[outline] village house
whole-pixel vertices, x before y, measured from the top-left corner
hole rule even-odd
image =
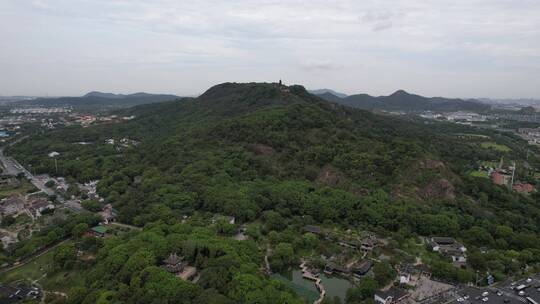
[[[517,183],[513,185],[513,189],[518,192],[524,194],[526,194],[534,191],[535,189],[535,188],[532,184],[526,183]]]
[[[117,212],[112,206],[111,204],[106,204],[103,208],[101,212],[99,213],[102,218],[103,222],[106,224],[108,224],[115,221],[116,220]]]
[[[35,219],[41,216],[43,211],[47,210],[48,209],[54,209],[54,205],[47,200],[48,199],[40,198],[34,198],[25,203],[25,207],[28,211],[29,215],[34,219]]]
[[[499,185],[507,185],[511,183],[512,176],[509,174],[501,170],[497,171],[493,171],[491,174],[491,179],[494,184]]]
[[[409,295],[408,292],[402,289],[394,287],[389,288],[391,289],[385,290],[379,290],[375,292],[374,298],[375,302],[383,304],[396,304],[401,303],[406,299],[410,296]]]
[[[369,236],[371,237],[366,238],[363,240],[362,240],[360,248],[364,251],[372,251],[375,247],[377,244],[377,239],[373,236]]]
[[[8,175],[0,175],[0,187],[1,189],[8,188],[15,188],[20,186],[20,181],[16,178],[12,176]]]
[[[324,234],[324,233],[321,228],[322,227],[311,225],[306,225],[303,229],[304,232],[308,233],[312,233],[319,236],[323,236]]]
[[[411,280],[411,274],[408,272],[401,272],[399,275],[399,280],[400,284],[409,284],[409,283]]]
[[[96,226],[94,227],[93,227],[87,231],[87,235],[91,236],[100,237],[105,237],[106,234],[108,230],[107,227],[101,226]]]
[[[361,277],[367,274],[372,267],[373,266],[373,262],[370,260],[364,260],[353,269],[353,274],[358,277]]]
[[[83,191],[89,199],[98,199],[100,198],[98,194],[97,193],[97,185],[99,181],[98,180],[94,180],[83,184],[80,184],[78,185],[82,192]]]
[[[351,273],[351,269],[347,267],[340,265],[334,262],[331,262],[327,263],[324,269],[324,271],[325,273],[330,275],[336,273],[344,275],[348,275]]]
[[[449,237],[432,237],[430,240],[430,245],[433,251],[438,252],[442,255],[452,258],[452,261],[457,265],[466,263],[466,247],[464,246],[453,238]]]
[[[179,256],[175,253],[171,253],[168,258],[163,261],[164,263],[163,267],[164,267],[167,272],[176,274],[182,272],[187,265],[187,264],[186,260],[185,262],[183,257]]]

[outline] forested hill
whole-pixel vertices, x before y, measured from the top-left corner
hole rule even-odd
[[[376,97],[365,94],[359,94],[347,96],[342,98],[327,92],[318,96],[332,102],[336,102],[358,108],[372,110],[401,111],[410,112],[437,111],[443,112],[460,111],[487,111],[491,107],[475,100],[452,99],[440,97],[435,97],[429,98],[414,94],[408,93],[402,90],[399,90],[388,96],[380,96]]]
[[[39,98],[20,102],[21,105],[40,106],[70,106],[80,108],[94,108],[98,107],[103,108],[124,108],[144,104],[155,103],[179,99],[180,97],[168,94],[150,94],[148,93],[118,94],[97,92],[90,92],[80,97],[68,97],[46,98]]]
[[[488,234],[496,231],[484,225],[510,225],[512,229],[528,234],[519,242],[538,240],[537,234],[540,230],[540,209],[533,199],[519,196],[489,182],[465,176],[464,172],[476,165],[471,161],[500,159],[500,151],[476,149],[476,143],[467,143],[453,134],[471,131],[467,127],[433,123],[429,125],[387,117],[325,101],[309,93],[301,86],[280,87],[276,84],[227,84],[216,85],[198,98],[136,107],[126,111],[137,116],[134,120],[113,126],[109,125],[90,128],[70,128],[52,132],[46,136],[30,138],[8,149],[8,153],[40,172],[54,172],[54,161],[46,156],[52,150],[59,152],[59,174],[83,181],[99,179],[98,191],[119,210],[121,221],[140,225],[160,219],[170,220],[199,210],[236,216],[240,222],[256,220],[268,211],[275,210],[285,217],[308,216],[312,221],[391,232],[404,229],[422,235],[441,234],[457,236],[459,232],[477,226]],[[512,147],[513,159],[525,156],[518,139],[492,134],[485,130],[474,130]],[[129,148],[105,144],[107,138],[128,138],[140,143]],[[95,143],[91,145],[76,145],[81,141]],[[518,248],[530,246],[519,243]],[[531,157],[528,162],[538,161]]]
[[[290,288],[262,274],[261,269],[268,246],[273,250],[270,260],[271,268],[279,270],[295,265],[307,244],[301,232],[305,225],[319,225],[334,230],[371,231],[389,239],[392,248],[416,251],[418,247],[407,240],[424,236],[440,235],[456,237],[467,246],[469,270],[456,270],[449,261],[433,257],[424,261],[437,278],[466,282],[473,280],[473,271],[490,272],[500,278],[518,272],[523,265],[538,265],[540,254],[540,208],[538,195],[523,196],[483,179],[469,176],[468,171],[476,168],[478,162],[505,159],[525,159],[528,154],[521,139],[492,131],[451,124],[398,119],[329,102],[309,93],[301,86],[284,87],[277,84],[241,84],[228,83],[214,86],[198,98],[138,106],[122,111],[137,118],[125,122],[85,128],[73,127],[37,134],[7,148],[6,152],[39,173],[56,174],[54,160],[46,156],[52,151],[58,151],[58,175],[83,181],[99,179],[98,192],[106,202],[93,201],[91,205],[111,203],[118,212],[118,221],[143,227],[142,233],[108,238],[85,276],[85,288],[70,291],[70,299],[85,299],[84,303],[96,303],[99,296],[123,299],[127,303],[213,303],[216,298],[221,303],[304,303]],[[202,272],[197,284],[182,281],[158,267],[170,252],[180,252]],[[247,223],[249,241],[239,242],[225,236],[236,231],[235,225],[207,225],[214,214],[234,216],[238,225]],[[511,150],[482,149],[479,141],[486,139]],[[539,165],[534,152],[526,159],[531,168]],[[315,256],[329,249],[323,244]],[[78,192],[70,187],[67,194]]]

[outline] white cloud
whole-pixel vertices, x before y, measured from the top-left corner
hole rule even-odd
[[[348,92],[366,91],[376,94],[388,93],[406,83],[410,90],[431,95],[463,96],[467,94],[487,96],[540,96],[540,89],[531,83],[540,75],[540,2],[533,0],[512,1],[508,0],[391,0],[387,1],[367,0],[308,1],[296,0],[227,1],[211,0],[189,1],[159,0],[44,0],[34,1],[6,0],[0,3],[0,34],[5,44],[0,50],[0,63],[11,75],[0,75],[0,93],[37,94],[55,90],[52,94],[78,94],[104,84],[96,70],[118,76],[108,79],[107,86],[119,90],[129,89],[189,93],[200,92],[215,82],[242,79],[258,79],[262,74],[272,78],[287,77],[311,87],[318,85],[339,88]],[[45,83],[29,84],[25,81],[28,73],[46,78]],[[467,79],[478,87],[464,89],[460,79]],[[506,79],[510,83],[501,90],[500,79]],[[364,80],[361,86],[348,79]],[[487,79],[498,79],[491,87]],[[154,79],[168,80],[160,83]]]

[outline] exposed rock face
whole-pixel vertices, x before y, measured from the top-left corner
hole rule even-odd
[[[273,148],[267,145],[261,144],[249,144],[247,147],[250,151],[257,155],[261,155],[266,156],[273,155],[275,151],[274,150]]]
[[[414,198],[420,201],[425,200],[439,199],[444,200],[454,200],[456,197],[456,187],[462,184],[460,178],[447,166],[442,161],[434,159],[425,159],[411,164],[410,168],[402,171],[402,175],[400,177],[401,181],[400,185],[392,189],[391,194],[393,198]]]
[[[421,162],[421,165],[425,168],[429,169],[444,168],[445,166],[443,162],[438,160],[434,160],[428,159]]]
[[[330,165],[325,165],[321,170],[318,175],[316,181],[317,183],[332,187],[336,186],[341,182],[345,180],[345,178],[337,169]]]
[[[422,195],[427,199],[438,198],[451,200],[455,199],[455,188],[453,184],[446,179],[442,178],[431,182],[425,186],[422,190]]]

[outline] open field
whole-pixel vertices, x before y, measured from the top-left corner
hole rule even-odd
[[[29,262],[25,265],[11,270],[5,273],[0,276],[0,282],[5,283],[23,280],[35,281],[48,291],[55,291],[66,292],[73,286],[82,285],[82,276],[76,271],[67,271],[63,270],[59,271],[53,271],[52,267],[53,263],[52,261],[53,257],[54,249]]]
[[[507,146],[498,144],[494,142],[482,142],[480,146],[485,149],[491,149],[502,152],[508,152],[512,150],[508,147]]]

